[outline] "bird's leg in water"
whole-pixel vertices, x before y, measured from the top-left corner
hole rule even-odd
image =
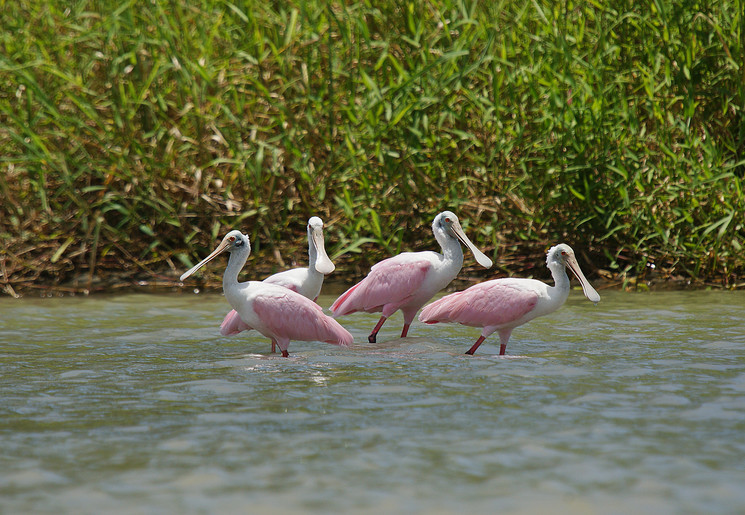
[[[466,354],[471,355],[473,355],[478,348],[485,339],[485,336],[481,335],[479,338],[475,343],[466,353]]]
[[[403,329],[401,334],[401,338],[403,338],[407,336],[408,330],[410,326],[410,324],[404,324]]]
[[[499,330],[499,335],[501,344],[500,347],[500,351],[499,355],[501,356],[505,355],[506,351],[506,347],[508,342],[511,335],[512,330],[513,329],[509,328]]]
[[[285,358],[289,357],[289,352],[287,350],[283,350],[281,351],[282,353],[282,357],[286,357]]]
[[[371,343],[376,343],[376,337],[379,331],[386,320],[387,318],[383,315],[378,322],[370,335],[369,334],[368,341]]]
[[[499,331],[500,341],[501,343],[499,356],[505,355],[506,351],[507,344],[509,340],[511,334],[512,328],[507,328]],[[478,340],[475,343],[466,353],[467,354],[473,355],[478,348],[486,337],[482,334]]]

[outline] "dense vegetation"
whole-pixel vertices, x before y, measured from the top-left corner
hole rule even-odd
[[[498,262],[498,272],[543,275],[542,255],[548,245],[562,240],[573,245],[593,278],[600,268],[619,281],[657,276],[736,286],[745,276],[744,180],[745,158],[745,61],[742,0],[711,1],[623,0],[580,2],[569,0],[367,2],[170,0],[108,2],[90,0],[0,1],[2,24],[0,62],[0,239],[0,285],[8,292],[37,285],[92,284],[96,276],[172,280],[230,228],[241,228],[251,236],[256,254],[253,278],[273,267],[305,262],[304,223],[311,214],[327,221],[327,244],[341,274],[365,272],[370,263],[401,250],[435,248],[428,225],[437,212],[448,207],[459,215],[470,236]]]

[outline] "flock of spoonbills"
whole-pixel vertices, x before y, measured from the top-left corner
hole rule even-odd
[[[293,269],[275,274],[262,281],[238,282],[238,275],[251,253],[249,238],[237,230],[230,231],[212,253],[180,277],[182,281],[226,250],[230,255],[223,279],[224,295],[233,309],[225,317],[220,328],[221,335],[232,335],[252,328],[271,340],[273,353],[278,345],[283,357],[289,356],[288,347],[291,340],[320,341],[345,346],[353,344],[353,336],[334,319],[359,311],[371,313],[381,312],[381,317],[367,339],[372,343],[388,317],[401,309],[404,321],[401,337],[406,337],[416,314],[435,294],[447,286],[461,270],[464,258],[461,243],[467,247],[481,266],[488,268],[493,264],[467,237],[454,213],[445,210],[435,217],[431,228],[443,252],[404,252],[375,264],[364,279],[347,290],[330,307],[333,317],[327,316],[316,302],[325,277],[335,269],[325,250],[322,219],[313,216],[308,220],[309,267]],[[466,353],[473,354],[487,337],[496,331],[500,338],[500,355],[504,355],[513,329],[535,318],[556,311],[567,299],[570,289],[566,268],[570,269],[579,281],[587,298],[596,304],[601,298],[585,277],[571,248],[562,243],[551,248],[547,255],[547,265],[554,279],[554,287],[534,279],[504,278],[487,281],[441,298],[425,307],[419,316],[421,322],[429,324],[448,322],[483,328],[480,337]]]

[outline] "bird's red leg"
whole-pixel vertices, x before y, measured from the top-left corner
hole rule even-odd
[[[406,337],[410,326],[410,324],[404,324],[403,329],[401,334],[401,338],[402,338]]]
[[[276,352],[276,341],[273,339],[272,338],[271,345],[271,352],[274,353]]]
[[[512,329],[508,327],[507,329],[503,329],[499,331],[500,341],[501,345],[500,346],[500,351],[499,355],[501,356],[505,355],[506,351],[506,347],[510,337]]]
[[[471,355],[473,355],[478,348],[485,339],[485,336],[481,335],[479,338],[475,343],[466,353],[466,354]]]
[[[289,357],[289,352],[286,350],[282,350],[282,357],[286,357],[285,358]]]
[[[369,334],[368,341],[371,343],[376,343],[376,337],[380,329],[386,320],[386,316],[382,316],[378,322],[370,335]]]

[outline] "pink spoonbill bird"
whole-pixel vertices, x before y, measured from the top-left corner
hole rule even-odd
[[[327,255],[324,244],[323,221],[318,216],[313,216],[308,220],[307,229],[309,264],[308,268],[297,268],[277,273],[266,278],[262,282],[276,284],[296,292],[309,299],[315,301],[319,296],[325,276],[334,271],[335,267]],[[225,317],[220,328],[221,334],[225,336],[236,334],[251,328],[241,319],[236,310],[231,310]],[[276,346],[272,343],[272,353]]]
[[[274,284],[256,281],[238,282],[238,274],[246,262],[251,250],[249,238],[236,229],[229,232],[215,250],[202,261],[181,276],[182,281],[220,254],[226,251],[230,253],[228,264],[223,277],[223,286],[225,297],[247,327],[256,330],[273,341],[280,349],[284,357],[288,356],[288,345],[291,340],[312,341],[322,341],[348,347],[353,341],[352,335],[332,318],[324,314],[321,307],[311,300],[287,288]]]
[[[406,252],[384,260],[374,265],[367,276],[340,296],[331,306],[332,314],[336,317],[360,311],[371,313],[382,312],[382,316],[367,339],[371,343],[375,343],[377,334],[388,317],[400,309],[404,317],[404,324],[401,337],[405,337],[418,310],[439,291],[448,285],[461,270],[464,259],[460,241],[469,248],[480,265],[486,268],[492,267],[492,261],[479,250],[474,245],[465,234],[456,215],[448,210],[438,214],[433,221],[432,228],[434,235],[442,250],[442,254],[431,251],[415,252]]]
[[[600,302],[600,296],[587,280],[580,269],[573,250],[567,245],[562,243],[551,248],[547,255],[547,266],[551,272],[555,283],[553,287],[538,280],[521,278],[505,278],[492,280],[477,284],[466,289],[446,296],[426,306],[419,317],[420,321],[429,324],[441,322],[456,322],[464,325],[483,328],[481,335],[475,343],[466,353],[472,355],[486,338],[497,330],[501,341],[500,355],[504,355],[509,338],[513,329],[537,317],[551,313],[563,305],[567,298],[570,290],[570,282],[566,272],[566,267],[570,268],[581,284],[586,297],[594,303]]]

